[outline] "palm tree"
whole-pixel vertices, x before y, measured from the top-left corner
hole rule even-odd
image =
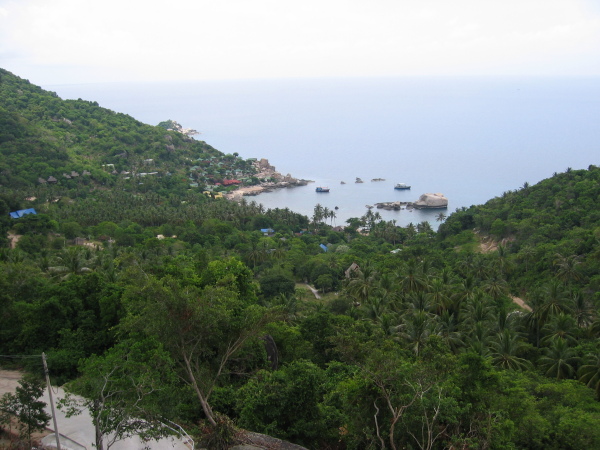
[[[377,282],[378,274],[369,264],[365,264],[359,269],[353,272],[353,276],[347,283],[346,289],[350,296],[360,303],[368,303],[370,298],[377,291]]]
[[[446,218],[447,216],[442,212],[440,212],[440,213],[436,215],[436,221],[441,222],[443,222]]]
[[[494,263],[502,274],[507,274],[511,273],[515,266],[512,260],[508,258],[508,252],[506,246],[499,244],[497,250],[497,257]]]
[[[570,308],[572,312],[572,315],[575,319],[578,327],[583,328],[587,327],[593,322],[594,316],[594,310],[590,302],[582,295],[578,292],[574,292],[571,296],[570,301]]]
[[[478,293],[473,299],[465,303],[463,309],[463,316],[466,323],[471,324],[479,322],[491,324],[494,319],[493,309],[490,303],[482,293]]]
[[[413,292],[409,295],[407,299],[409,308],[414,311],[422,311],[429,312],[433,309],[432,307],[433,305],[429,297],[425,292],[421,291],[416,291],[418,292]]]
[[[63,280],[73,275],[75,275],[92,272],[92,269],[88,266],[91,260],[86,259],[86,252],[79,247],[69,247],[60,252],[59,256],[56,257],[56,265],[48,267],[48,272],[57,276],[62,275]]]
[[[326,219],[324,220],[329,219],[330,215],[330,211],[328,207],[324,207],[322,211],[321,220]]]
[[[431,281],[427,295],[429,299],[435,310],[436,314],[440,315],[444,311],[446,311],[451,308],[452,304],[450,295],[450,291],[447,286],[441,278],[436,278]]]
[[[423,274],[421,269],[415,260],[410,260],[406,266],[406,270],[405,274],[399,276],[400,281],[400,285],[403,291],[408,293],[421,291],[425,289],[427,285],[427,279]]]
[[[361,309],[364,314],[366,318],[376,323],[380,323],[384,315],[389,315],[389,306],[385,298],[378,297],[372,297],[368,303],[361,304]]]
[[[509,329],[513,331],[516,331],[519,319],[522,312],[513,310],[509,312],[505,307],[501,307],[497,312],[496,317],[496,331],[501,332],[506,329]]]
[[[552,340],[550,347],[546,349],[546,354],[538,359],[538,363],[545,371],[545,375],[559,379],[572,378],[575,373],[575,366],[578,362],[579,358],[575,356],[574,350],[568,347],[567,340],[556,338]]]
[[[330,220],[331,218],[331,225],[333,225],[335,224],[335,220],[337,216],[335,210],[330,210],[329,215]]]
[[[428,221],[423,221],[418,224],[417,225],[417,232],[420,233],[426,234],[427,233],[431,233],[434,231]]]
[[[492,363],[498,367],[509,370],[523,370],[530,367],[531,363],[527,360],[518,356],[525,345],[520,340],[518,335],[509,329],[505,329],[503,332],[499,333],[491,344],[491,351]]]
[[[545,335],[541,342],[544,344],[556,340],[563,340],[570,343],[575,343],[576,339],[573,333],[576,328],[576,321],[570,314],[560,313],[553,317],[542,329],[542,331]]]
[[[569,311],[569,308],[567,304],[567,297],[562,285],[558,281],[554,279],[542,290],[543,302],[539,309],[540,309],[540,317],[542,318],[542,322],[545,323],[549,317],[556,315],[560,313]]]
[[[436,333],[438,329],[437,325],[431,320],[432,318],[430,314],[422,310],[416,310],[409,313],[403,317],[403,322],[398,328],[399,336],[409,344],[416,355],[419,355],[429,336]]]
[[[389,274],[390,273],[385,273],[379,277],[377,285],[377,295],[384,299],[390,307],[391,309],[396,311],[399,310],[400,305],[401,301],[401,296],[400,292],[394,282],[394,277]]]
[[[588,355],[585,359],[585,364],[580,367],[578,371],[578,377],[580,381],[584,383],[589,387],[595,390],[597,400],[600,400],[600,353],[593,355]]]
[[[579,256],[575,255],[568,256],[566,257],[560,254],[556,254],[554,264],[557,270],[555,275],[562,281],[566,284],[572,281],[580,281],[583,277],[580,267],[581,262]]]
[[[508,286],[505,280],[495,277],[494,278],[488,279],[485,283],[483,287],[484,291],[489,295],[495,300],[497,300],[501,297],[505,296],[508,291]]]
[[[416,234],[416,229],[413,223],[411,221],[405,228],[407,237],[409,238],[413,238]]]
[[[529,271],[529,263],[534,260],[535,255],[535,251],[533,247],[529,245],[526,245],[520,250],[518,254],[518,258],[525,264],[525,271]]]
[[[446,310],[444,310],[439,317],[438,324],[439,322],[439,334],[443,340],[454,353],[455,353],[465,345],[462,338],[462,334],[459,332],[457,322],[455,315]]]
[[[460,307],[463,302],[469,302],[473,300],[481,292],[476,286],[475,279],[472,275],[468,275],[466,278],[462,279],[459,285],[455,294],[453,295],[454,299],[455,306]]]
[[[315,229],[317,228],[318,223],[322,220],[323,216],[323,210],[324,212],[322,205],[318,202],[317,205],[315,205],[312,218]]]
[[[248,261],[252,263],[252,268],[256,269],[257,264],[263,262],[267,259],[267,255],[268,255],[264,246],[264,242],[260,241],[252,240],[250,243],[250,247],[247,252],[245,256]]]

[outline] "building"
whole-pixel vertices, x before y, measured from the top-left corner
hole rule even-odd
[[[30,208],[28,209],[20,210],[13,212],[9,213],[11,218],[16,219],[17,219],[29,214],[37,214],[37,213],[34,208]]]

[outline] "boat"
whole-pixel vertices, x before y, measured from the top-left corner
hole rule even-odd
[[[363,180],[361,178],[357,177],[356,178],[355,183],[363,183]]]
[[[370,180],[373,182],[377,182],[384,181],[386,180],[383,178],[375,178]]]
[[[411,186],[404,183],[397,183],[394,187],[394,189],[400,190],[404,190],[411,189]]]
[[[327,187],[317,187],[316,190],[316,192],[325,193],[330,191],[331,190]]]

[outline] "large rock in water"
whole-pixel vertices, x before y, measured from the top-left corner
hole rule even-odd
[[[427,193],[420,196],[419,200],[412,204],[417,208],[447,208],[448,204],[448,200],[443,194],[439,193]]]

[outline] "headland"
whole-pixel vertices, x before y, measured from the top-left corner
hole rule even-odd
[[[264,159],[257,160],[254,164],[257,171],[255,177],[260,180],[258,184],[250,186],[241,186],[235,190],[223,195],[226,199],[239,201],[244,196],[252,196],[267,192],[273,191],[273,190],[307,185],[312,180],[299,179],[291,176],[290,174],[284,175],[277,171],[275,167],[270,164],[268,160]]]

